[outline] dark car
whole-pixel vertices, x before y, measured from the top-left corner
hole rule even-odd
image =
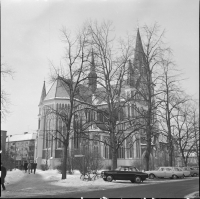
[[[101,175],[104,181],[112,182],[110,181],[115,180],[130,180],[133,184],[134,182],[139,183],[143,181],[147,178],[148,178],[148,174],[144,173],[145,172],[140,172],[136,167],[128,166],[121,166],[117,168],[117,169],[109,171],[103,171],[102,170]]]

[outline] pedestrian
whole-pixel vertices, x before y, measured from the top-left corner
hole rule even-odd
[[[5,179],[7,172],[6,168],[4,167],[2,163],[1,164],[1,183],[3,190],[6,190],[4,183],[5,183]]]
[[[33,169],[34,169],[34,165],[33,164],[35,163],[31,162],[31,174]]]
[[[25,174],[27,172],[27,168],[28,164],[25,160],[24,165]]]
[[[27,165],[28,171],[29,175],[30,173],[31,165],[29,161],[28,163],[28,167]]]
[[[33,164],[34,173],[35,175],[37,165],[36,160]]]

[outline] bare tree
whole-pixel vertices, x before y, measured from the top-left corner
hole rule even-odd
[[[160,75],[162,59],[166,53],[170,52],[170,48],[165,46],[164,40],[164,36],[165,30],[160,31],[160,26],[156,22],[151,26],[146,25],[140,29],[143,36],[141,40],[140,35],[138,29],[138,40],[136,43],[134,63],[133,62],[134,68],[133,72],[135,81],[133,80],[136,90],[137,95],[136,96],[136,102],[139,101],[143,102],[144,105],[143,108],[144,111],[143,118],[145,124],[144,135],[146,142],[146,152],[144,157],[145,161],[146,170],[149,170],[150,155],[152,152],[153,145],[158,135],[158,129],[157,110],[159,103],[157,100],[157,96],[161,93],[160,92],[157,85]]]
[[[171,54],[168,54],[168,55],[162,58],[161,63],[162,69],[162,73],[159,77],[159,81],[160,85],[159,90],[160,94],[157,98],[157,100],[159,104],[158,113],[160,121],[159,123],[161,127],[161,131],[167,138],[167,140],[169,148],[169,166],[173,166],[174,143],[173,141],[174,139],[172,131],[173,124],[175,115],[174,115],[177,108],[182,104],[183,104],[189,100],[189,98],[186,94],[185,96],[179,84],[181,74],[177,74],[178,70],[177,70],[173,61],[171,57]]]
[[[97,88],[94,94],[96,110],[95,110],[97,117],[93,121],[101,130],[106,131],[109,136],[109,141],[105,143],[110,147],[111,151],[112,165],[112,169],[115,169],[117,166],[117,161],[118,151],[123,145],[125,140],[131,138],[130,146],[125,148],[130,149],[132,146],[134,141],[132,137],[134,133],[135,137],[139,136],[139,132],[144,124],[140,119],[141,119],[139,114],[133,116],[130,112],[135,108],[132,105],[132,100],[134,96],[129,95],[125,92],[127,85],[127,75],[129,63],[129,59],[133,56],[134,51],[133,50],[132,40],[128,36],[126,40],[119,39],[118,42],[114,35],[114,29],[111,22],[105,22],[105,21],[100,24],[96,22],[89,22],[88,27],[90,36],[90,40],[93,50],[94,48],[96,70],[97,76]]]
[[[62,34],[62,40],[66,46],[66,50],[64,58],[65,64],[59,71],[60,74],[56,74],[54,73],[51,79],[53,80],[58,79],[60,80],[60,84],[65,88],[69,95],[68,104],[65,105],[65,107],[61,107],[50,105],[46,105],[44,111],[44,116],[47,122],[47,120],[52,123],[48,125],[50,130],[46,129],[46,136],[49,136],[50,141],[55,139],[62,143],[63,151],[62,159],[63,164],[62,171],[62,179],[66,179],[66,165],[68,156],[68,152],[69,142],[72,137],[74,132],[73,128],[73,124],[74,118],[79,116],[79,113],[83,110],[82,103],[87,104],[88,96],[87,90],[82,84],[87,78],[87,69],[89,64],[88,59],[90,52],[88,49],[87,32],[88,31],[84,28],[73,38],[70,33],[64,28],[61,30]],[[50,127],[54,126],[54,128]]]
[[[194,124],[193,115],[191,107],[191,105],[188,101],[187,103],[181,104],[180,105],[176,107],[176,112],[174,116],[174,125],[171,126],[175,129],[173,129],[173,134],[172,134],[175,140],[177,141],[184,165],[187,166],[188,162],[188,159],[191,153],[193,152],[196,145],[195,134],[196,136],[196,130]]]
[[[8,108],[10,104],[10,100],[9,99],[8,94],[3,87],[2,85],[1,92],[1,118],[4,119],[6,118],[6,116],[9,112],[9,108]],[[8,76],[13,78],[14,71],[8,66],[6,65],[8,64],[2,63],[1,66],[1,76],[4,81],[5,83],[5,81]]]

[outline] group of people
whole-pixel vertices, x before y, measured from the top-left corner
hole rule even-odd
[[[30,162],[25,162],[24,165],[24,169],[26,174],[28,169],[28,171],[29,175],[31,171],[31,174],[33,170],[34,171],[34,175],[35,174],[37,166],[37,163],[36,162],[32,163],[29,161]]]
[[[33,169],[35,175],[37,164],[36,162],[32,163],[29,161],[30,162],[25,162],[23,166],[24,166],[25,173],[27,173],[27,169],[28,170],[29,175],[31,171],[31,174]],[[5,183],[5,179],[7,172],[6,168],[3,166],[2,161],[1,163],[1,185],[4,191],[5,190],[6,190],[4,183]]]

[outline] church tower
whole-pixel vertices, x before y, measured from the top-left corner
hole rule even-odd
[[[38,167],[39,169],[41,164],[42,158],[42,154],[43,142],[44,126],[45,122],[45,118],[43,112],[43,102],[46,96],[46,91],[45,80],[44,82],[41,95],[39,106],[38,123],[38,128],[36,142],[34,157],[35,155],[34,159],[37,161]]]
[[[93,48],[92,50],[92,55],[90,67],[90,73],[88,75],[88,83],[89,89],[93,92],[91,93],[95,93],[97,86],[97,75],[95,70],[95,66],[94,57]]]

